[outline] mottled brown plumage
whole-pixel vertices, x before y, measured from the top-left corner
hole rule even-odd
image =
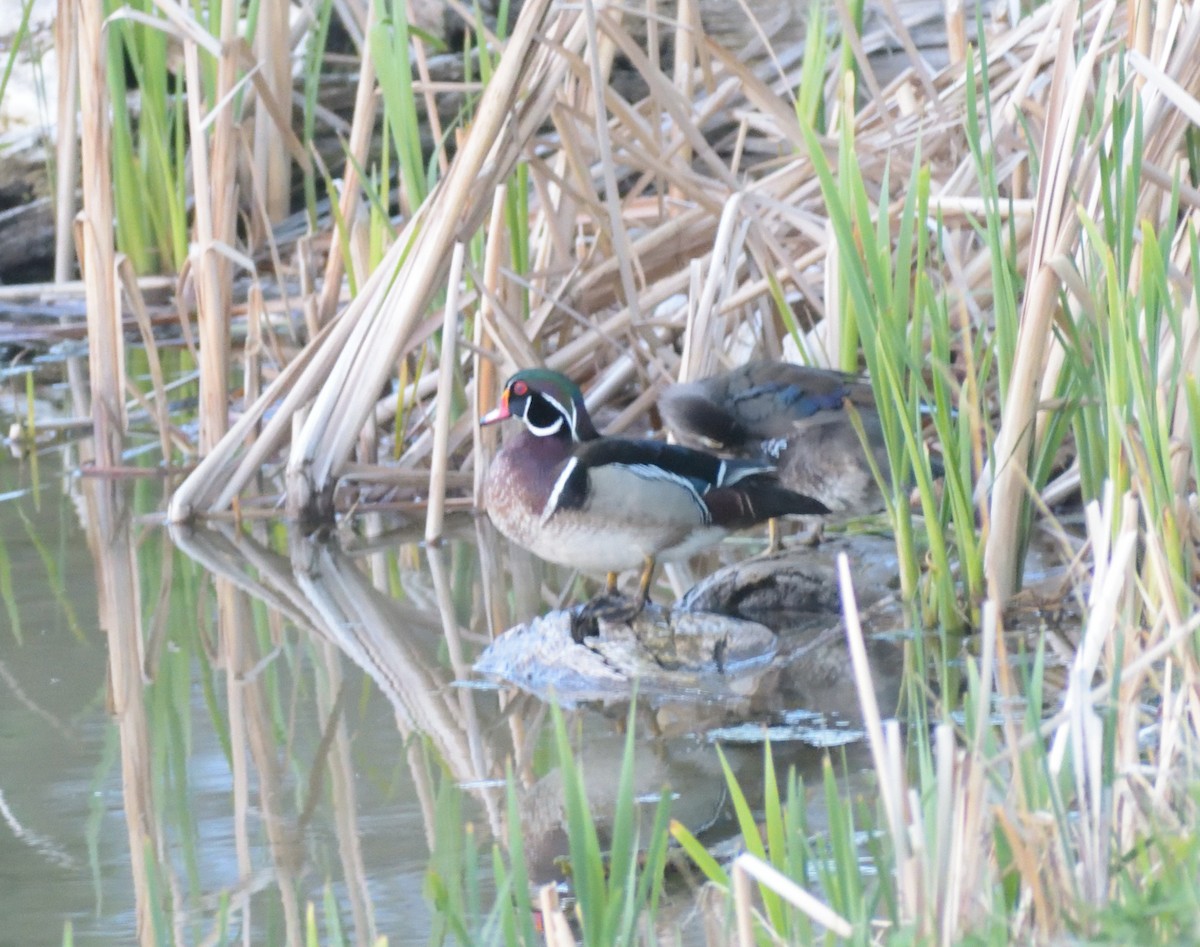
[[[891,474],[872,389],[866,381],[844,373],[782,362],[760,361],[700,381],[672,386],[663,395],[658,406],[668,428],[683,442],[774,463],[779,481],[787,488],[816,499],[834,512],[865,513],[883,509],[883,499],[846,406],[851,404],[857,412],[876,464],[886,478]]]

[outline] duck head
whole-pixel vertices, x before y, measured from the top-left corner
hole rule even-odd
[[[536,437],[569,439],[577,443],[596,439],[598,435],[585,406],[582,393],[577,385],[564,375],[547,369],[534,368],[523,370],[513,375],[506,383],[497,407],[480,418],[481,425],[489,425],[513,417],[521,418],[530,434]]]

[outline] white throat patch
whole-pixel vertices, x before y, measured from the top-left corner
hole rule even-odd
[[[536,425],[526,416],[522,418],[526,425],[527,429],[536,436],[540,437],[553,435],[560,431],[564,423],[563,417],[559,417],[550,425],[540,427]]]

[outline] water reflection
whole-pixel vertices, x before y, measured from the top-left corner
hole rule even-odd
[[[0,506],[18,629],[0,639],[0,818],[0,916],[21,918],[5,935],[22,944],[60,944],[65,919],[89,942],[303,944],[306,909],[314,903],[323,928],[328,891],[349,942],[365,944],[384,934],[392,945],[426,943],[432,923],[423,891],[431,849],[458,841],[435,838],[446,794],[461,791],[479,839],[507,837],[503,781],[509,763],[518,780],[521,827],[535,878],[554,877],[563,848],[561,790],[544,703],[520,690],[472,687],[471,665],[496,633],[559,604],[567,579],[497,540],[485,521],[461,517],[444,547],[423,548],[394,521],[367,517],[342,536],[320,541],[298,537],[279,524],[168,534],[146,515],[161,507],[157,485],[84,478],[52,504],[42,489]],[[841,645],[833,639],[820,664],[780,665],[771,701],[707,704],[658,702],[638,710],[638,791],[649,799],[670,786],[675,817],[713,839],[733,830],[720,767],[705,730],[745,718],[781,724],[796,709],[853,709],[837,667]],[[570,721],[602,824],[619,765],[626,704],[573,711]],[[754,802],[762,752],[729,735],[728,756]],[[781,772],[790,763],[814,784],[823,752],[789,741],[775,753]],[[9,466],[0,492],[18,489],[21,472]]]

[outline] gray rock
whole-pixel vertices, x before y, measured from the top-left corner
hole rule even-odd
[[[734,696],[768,667],[777,647],[777,636],[763,624],[718,614],[670,609],[652,604],[630,622],[598,621],[598,633],[576,643],[572,636],[572,612],[560,609],[508,630],[487,648],[475,665],[476,672],[510,682],[543,697],[553,692],[560,702],[625,700],[636,683],[639,693],[648,696],[689,692],[698,697]]]

